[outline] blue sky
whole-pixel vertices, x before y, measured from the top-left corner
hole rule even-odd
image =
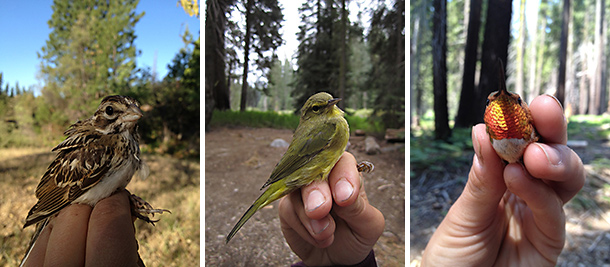
[[[11,88],[18,82],[20,87],[28,87],[32,85],[43,85],[36,78],[40,63],[37,54],[45,44],[51,31],[47,23],[52,14],[52,1],[1,1],[0,6],[0,70],[3,74],[3,87],[8,83]],[[137,68],[153,67],[153,61],[156,51],[157,55],[156,69],[158,78],[164,77],[167,72],[167,66],[180,48],[184,46],[180,37],[186,25],[195,38],[199,35],[200,22],[197,18],[188,16],[181,7],[176,5],[177,0],[142,0],[137,7],[138,14],[144,10],[145,14],[137,24],[135,30],[137,37],[134,44],[142,52],[136,59]]]

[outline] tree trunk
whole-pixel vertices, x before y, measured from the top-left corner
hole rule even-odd
[[[447,140],[451,135],[451,130],[448,123],[447,90],[446,50],[446,19],[447,15],[446,0],[434,0],[433,37],[433,76],[434,98],[435,130],[435,139]]]
[[[534,93],[536,81],[537,52],[538,36],[538,18],[537,16],[534,18],[530,18],[535,21],[534,31],[531,34],[531,49],[528,62],[529,66],[528,83],[527,89],[528,88],[527,92],[522,95],[523,99],[528,103],[535,97]]]
[[[570,7],[570,0],[563,0],[562,24],[562,28],[560,41],[559,60],[559,69],[556,96],[560,103],[565,106],[564,104],[565,100],[565,91],[566,69],[567,45]]]
[[[541,93],[541,82],[542,78],[543,62],[544,64],[543,58],[545,47],[546,31],[545,31],[547,23],[546,24],[546,19],[542,19],[542,23],[540,28],[538,28],[538,41],[537,48],[538,52],[536,62],[536,72],[534,86],[531,91],[531,95],[529,99],[531,100],[537,96]]]
[[[604,113],[608,108],[608,74],[606,62],[607,56],[606,56],[605,50],[601,52],[602,62],[601,64],[602,68],[602,83],[599,101],[600,102],[599,113],[600,114]],[[606,30],[608,27],[608,20],[604,17],[604,25],[602,34],[603,38],[602,40],[606,40],[607,36],[606,35]],[[604,50],[606,46],[605,42],[603,46]]]
[[[240,108],[240,112],[244,112],[246,109],[248,84],[247,80],[249,63],[249,53],[251,40],[252,16],[252,12],[253,0],[247,0],[246,9],[246,26],[245,41],[244,52],[243,71],[243,75],[241,95]]]
[[[564,108],[566,111],[565,113],[568,117],[574,114],[575,104],[575,80],[576,67],[574,64],[574,54],[573,50],[574,28],[573,29],[574,21],[573,13],[574,11],[574,5],[570,5],[568,24],[568,40],[567,47],[566,70],[565,102]]]
[[[341,21],[340,47],[341,51],[340,60],[339,85],[339,96],[337,97],[344,99],[344,101],[341,101],[338,103],[340,108],[344,109],[345,105],[345,96],[346,64],[347,64],[346,59],[346,53],[347,55],[346,47],[347,17],[347,13],[346,0],[342,0]]]
[[[468,31],[466,42],[462,88],[458,113],[455,120],[455,127],[469,127],[473,125],[477,122],[474,101],[476,101],[475,92],[475,81],[476,65],[478,57],[477,51],[479,40],[479,34],[481,21],[480,17],[482,0],[468,0],[470,3],[470,9],[467,32]]]
[[[524,62],[523,57],[525,49],[526,30],[525,15],[525,0],[520,0],[520,8],[519,31],[519,35],[517,43],[516,73],[515,91],[519,96],[524,96]]]
[[[485,108],[486,100],[489,94],[494,91],[499,90],[499,83],[505,81],[499,81],[496,68],[498,59],[506,63],[508,54],[508,49],[510,33],[510,25],[512,5],[510,0],[498,0],[496,1],[489,1],[487,13],[482,53],[481,73],[478,87],[476,91],[476,101],[474,104],[476,107],[476,116],[477,122],[483,122],[483,115]]]
[[[592,89],[590,93],[589,104],[589,114],[594,115],[598,115],[602,113],[601,107],[602,90],[605,91],[602,87],[603,85],[603,75],[605,74],[603,49],[604,47],[603,36],[604,30],[603,28],[605,0],[596,0],[596,12],[595,35],[595,68],[594,81],[591,87]]]
[[[419,74],[419,59],[420,57],[417,53],[418,42],[419,38],[421,13],[417,12],[415,16],[413,23],[413,31],[411,36],[410,51],[410,84],[409,88],[410,92],[410,124],[411,130],[419,125],[417,113],[416,111],[415,100],[416,98],[414,94],[415,86],[417,82]]]
[[[205,46],[205,66],[205,118],[206,128],[211,119],[214,108],[224,110],[230,108],[229,95],[229,91],[225,83],[225,41],[224,37],[226,20],[226,12],[228,5],[227,1],[209,0],[207,2],[205,30],[206,39]]]

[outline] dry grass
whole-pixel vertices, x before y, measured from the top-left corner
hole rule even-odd
[[[199,226],[199,194],[200,166],[199,162],[174,159],[166,156],[157,156],[143,155],[150,168],[151,174],[145,181],[134,179],[127,188],[132,192],[143,198],[156,207],[169,209],[173,213],[160,215],[159,220],[155,227],[136,221],[136,234],[140,246],[139,253],[147,266],[195,266],[199,264],[200,251],[199,244],[200,237]],[[0,203],[0,236],[0,266],[16,266],[25,252],[26,247],[33,232],[33,227],[23,230],[22,227],[28,211],[35,202],[34,191],[40,178],[56,154],[48,152],[51,148],[36,149],[0,149],[0,190],[3,194]]]

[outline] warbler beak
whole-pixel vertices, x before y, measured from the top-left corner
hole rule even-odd
[[[343,99],[339,98],[335,98],[330,100],[329,100],[327,105],[329,106],[334,105]]]
[[[130,105],[128,109],[124,115],[123,116],[123,120],[127,122],[136,121],[142,117],[144,115],[143,114],[140,108],[135,105]]]

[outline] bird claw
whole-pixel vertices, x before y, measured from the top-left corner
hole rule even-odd
[[[133,215],[142,220],[153,225],[154,227],[154,223],[160,220],[153,220],[143,214],[150,214],[154,217],[155,213],[161,214],[165,212],[171,213],[171,211],[164,209],[154,209],[150,204],[134,194],[130,194],[130,201]]]
[[[374,172],[374,166],[371,162],[365,161],[363,161],[357,164],[357,166],[358,172],[362,172],[371,173],[373,170]]]

